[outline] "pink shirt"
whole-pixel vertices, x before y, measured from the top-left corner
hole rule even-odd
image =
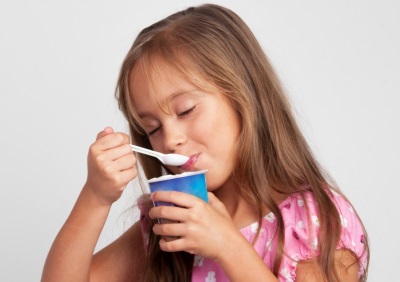
[[[299,193],[293,194],[286,199],[279,205],[284,221],[285,234],[284,251],[287,255],[283,257],[278,277],[279,281],[295,281],[296,275],[296,269],[298,261],[310,259],[318,256],[318,242],[319,222],[316,204],[312,193],[306,191],[304,201]],[[359,273],[361,277],[366,261],[367,252],[364,252],[364,236],[362,226],[351,205],[342,197],[334,192],[333,199],[338,209],[341,218],[342,226],[342,230],[340,239],[337,249],[346,248],[351,250],[360,258]],[[277,247],[277,240],[273,238],[277,225],[274,214],[269,212],[262,220],[260,234],[254,245],[255,249],[268,267],[272,269]],[[192,281],[211,282],[229,281],[221,267],[213,261],[200,256],[195,256]],[[139,201],[139,207],[142,214],[141,221],[142,231],[147,246],[150,227],[147,216],[149,211]],[[243,235],[249,242],[253,242],[258,228],[258,221],[240,230]],[[310,210],[308,215],[306,207]],[[240,267],[240,261],[237,266]]]

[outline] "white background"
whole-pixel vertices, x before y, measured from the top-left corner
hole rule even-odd
[[[0,281],[39,281],[44,261],[53,240],[69,213],[85,181],[87,149],[99,131],[109,125],[120,131],[126,131],[127,127],[117,107],[113,94],[120,65],[134,38],[141,29],[171,13],[202,2],[198,1],[44,1],[0,1],[0,260]],[[332,1],[328,4],[317,1],[248,1],[214,1],[232,9],[240,15],[253,30],[275,66],[296,109],[300,124],[315,153],[353,203],[363,219],[370,236],[371,250],[370,281],[391,281],[398,275],[397,257],[400,251],[398,242],[399,202],[399,120],[400,32],[399,1]],[[134,213],[130,208],[138,191],[130,184],[128,190],[113,209],[98,245],[98,250],[118,236],[133,221]]]

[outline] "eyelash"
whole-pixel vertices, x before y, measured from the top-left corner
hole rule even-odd
[[[179,117],[181,117],[189,114],[194,111],[194,110],[196,107],[197,106],[193,106],[193,107],[183,112],[178,114]],[[148,136],[151,136],[157,132],[161,127],[162,126],[159,126],[148,133]]]
[[[178,116],[182,116],[190,114],[196,107],[197,106],[193,106],[193,107],[179,114],[178,115]]]
[[[151,131],[146,135],[151,136],[153,135],[153,134],[157,132],[157,130],[162,126],[158,127]]]

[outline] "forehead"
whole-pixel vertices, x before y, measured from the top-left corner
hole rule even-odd
[[[133,67],[130,72],[129,77],[129,89],[131,93],[134,92],[142,92],[139,94],[143,94],[143,92],[149,92],[154,91],[158,88],[167,87],[174,85],[179,80],[176,70],[168,65],[162,63],[152,66],[146,66],[142,61],[138,61]]]
[[[130,99],[133,103],[136,106],[145,100],[153,102],[156,101],[160,104],[170,96],[182,92],[189,92],[195,90],[208,90],[208,92],[213,92],[215,91],[214,87],[192,69],[188,67],[181,62],[169,63],[162,59],[153,59],[146,58],[138,60],[130,71],[128,81]]]

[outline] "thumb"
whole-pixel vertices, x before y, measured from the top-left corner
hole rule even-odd
[[[223,202],[220,201],[213,193],[209,192],[208,193],[208,201],[209,205],[213,207],[217,212],[226,216],[230,217],[230,216]]]
[[[212,206],[213,206],[217,207],[222,205],[223,207],[224,205],[212,192],[208,192],[208,203]]]
[[[97,134],[96,140],[97,140],[107,135],[114,133],[114,132],[113,128],[108,126],[109,127],[107,127],[102,131]]]

